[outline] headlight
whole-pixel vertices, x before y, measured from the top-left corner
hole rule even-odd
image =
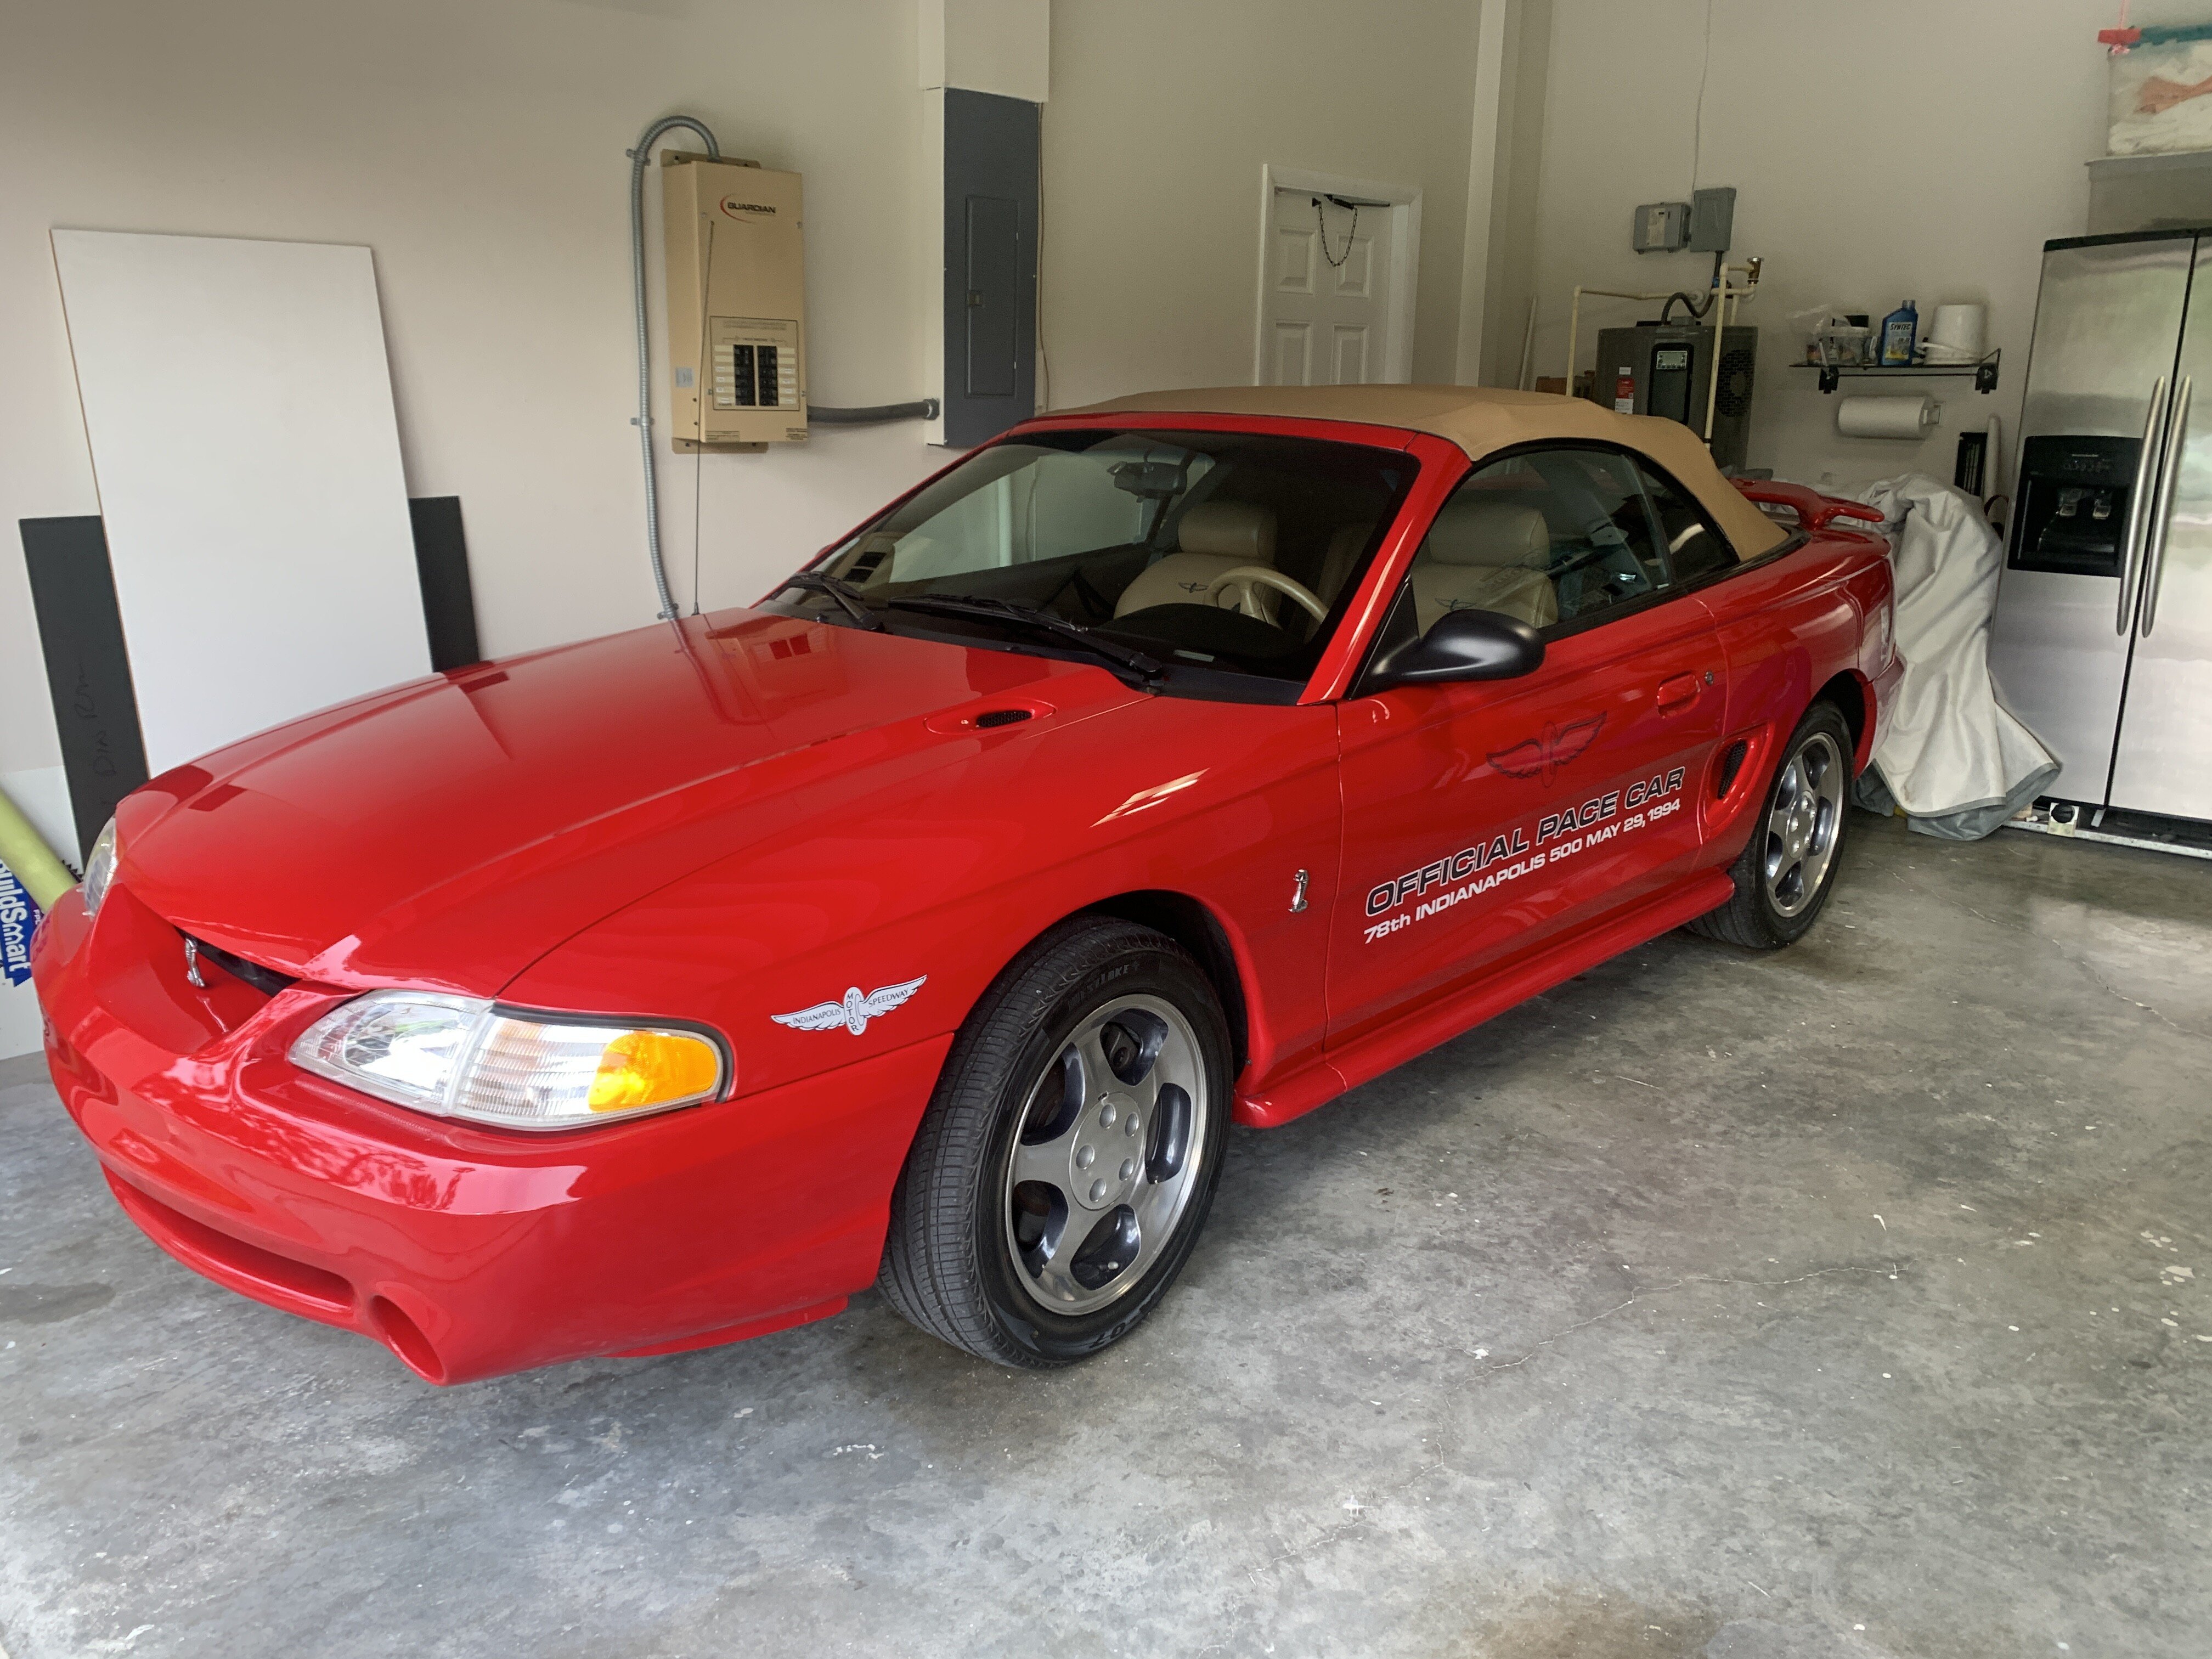
[[[118,842],[115,820],[112,817],[100,833],[88,859],[80,889],[82,905],[88,917],[97,913],[112,883],[116,866]]]
[[[595,1124],[699,1103],[721,1093],[727,1071],[720,1045],[693,1031],[532,1019],[498,1012],[489,1000],[389,990],[366,994],[334,1010],[307,1030],[291,1047],[290,1059],[302,1068],[407,1108],[513,1128],[549,1131]]]

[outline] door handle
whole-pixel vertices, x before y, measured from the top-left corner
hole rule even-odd
[[[1693,701],[1698,694],[1699,683],[1697,675],[1686,673],[1668,678],[1660,684],[1656,693],[1656,706],[1662,710],[1673,708]]]
[[[2147,639],[2151,633],[2162,575],[2181,455],[2185,444],[2187,419],[2191,396],[2193,376],[2183,376],[2175,397],[2174,410],[2168,423],[2166,452],[2150,531],[2152,543],[2146,557],[2142,584],[2141,635]]]
[[[2123,562],[2116,623],[2116,635],[2126,635],[2132,614],[2138,551],[2148,514],[2152,475],[2157,453],[2156,438],[2162,428],[2166,380],[2162,375],[2156,380],[2151,398],[2123,538]]]

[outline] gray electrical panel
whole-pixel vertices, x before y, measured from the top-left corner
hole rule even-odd
[[[1039,106],[1024,100],[948,88],[944,94],[944,441],[963,448],[983,442],[1035,413],[1036,309],[1039,190]]]
[[[1688,252],[1724,253],[1731,247],[1735,190],[1732,187],[1716,187],[1695,191],[1690,213]]]

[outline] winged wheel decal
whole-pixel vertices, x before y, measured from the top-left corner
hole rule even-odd
[[[863,1034],[870,1020],[883,1017],[906,1003],[926,982],[927,975],[908,981],[884,986],[864,995],[857,986],[849,988],[841,1001],[824,1001],[798,1011],[769,1016],[775,1023],[800,1030],[828,1030],[842,1026],[856,1036]]]
[[[1561,768],[1589,749],[1607,718],[1601,713],[1591,718],[1563,725],[1547,722],[1540,735],[1488,756],[1487,760],[1499,772],[1516,777],[1540,776],[1545,786],[1550,785]]]

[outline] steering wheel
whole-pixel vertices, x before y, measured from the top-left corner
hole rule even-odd
[[[1269,566],[1243,566],[1227,570],[1210,582],[1200,599],[1202,603],[1222,607],[1225,595],[1234,595],[1231,607],[1253,618],[1273,622],[1262,607],[1256,590],[1264,586],[1287,595],[1319,623],[1327,619],[1328,609],[1307,587]]]

